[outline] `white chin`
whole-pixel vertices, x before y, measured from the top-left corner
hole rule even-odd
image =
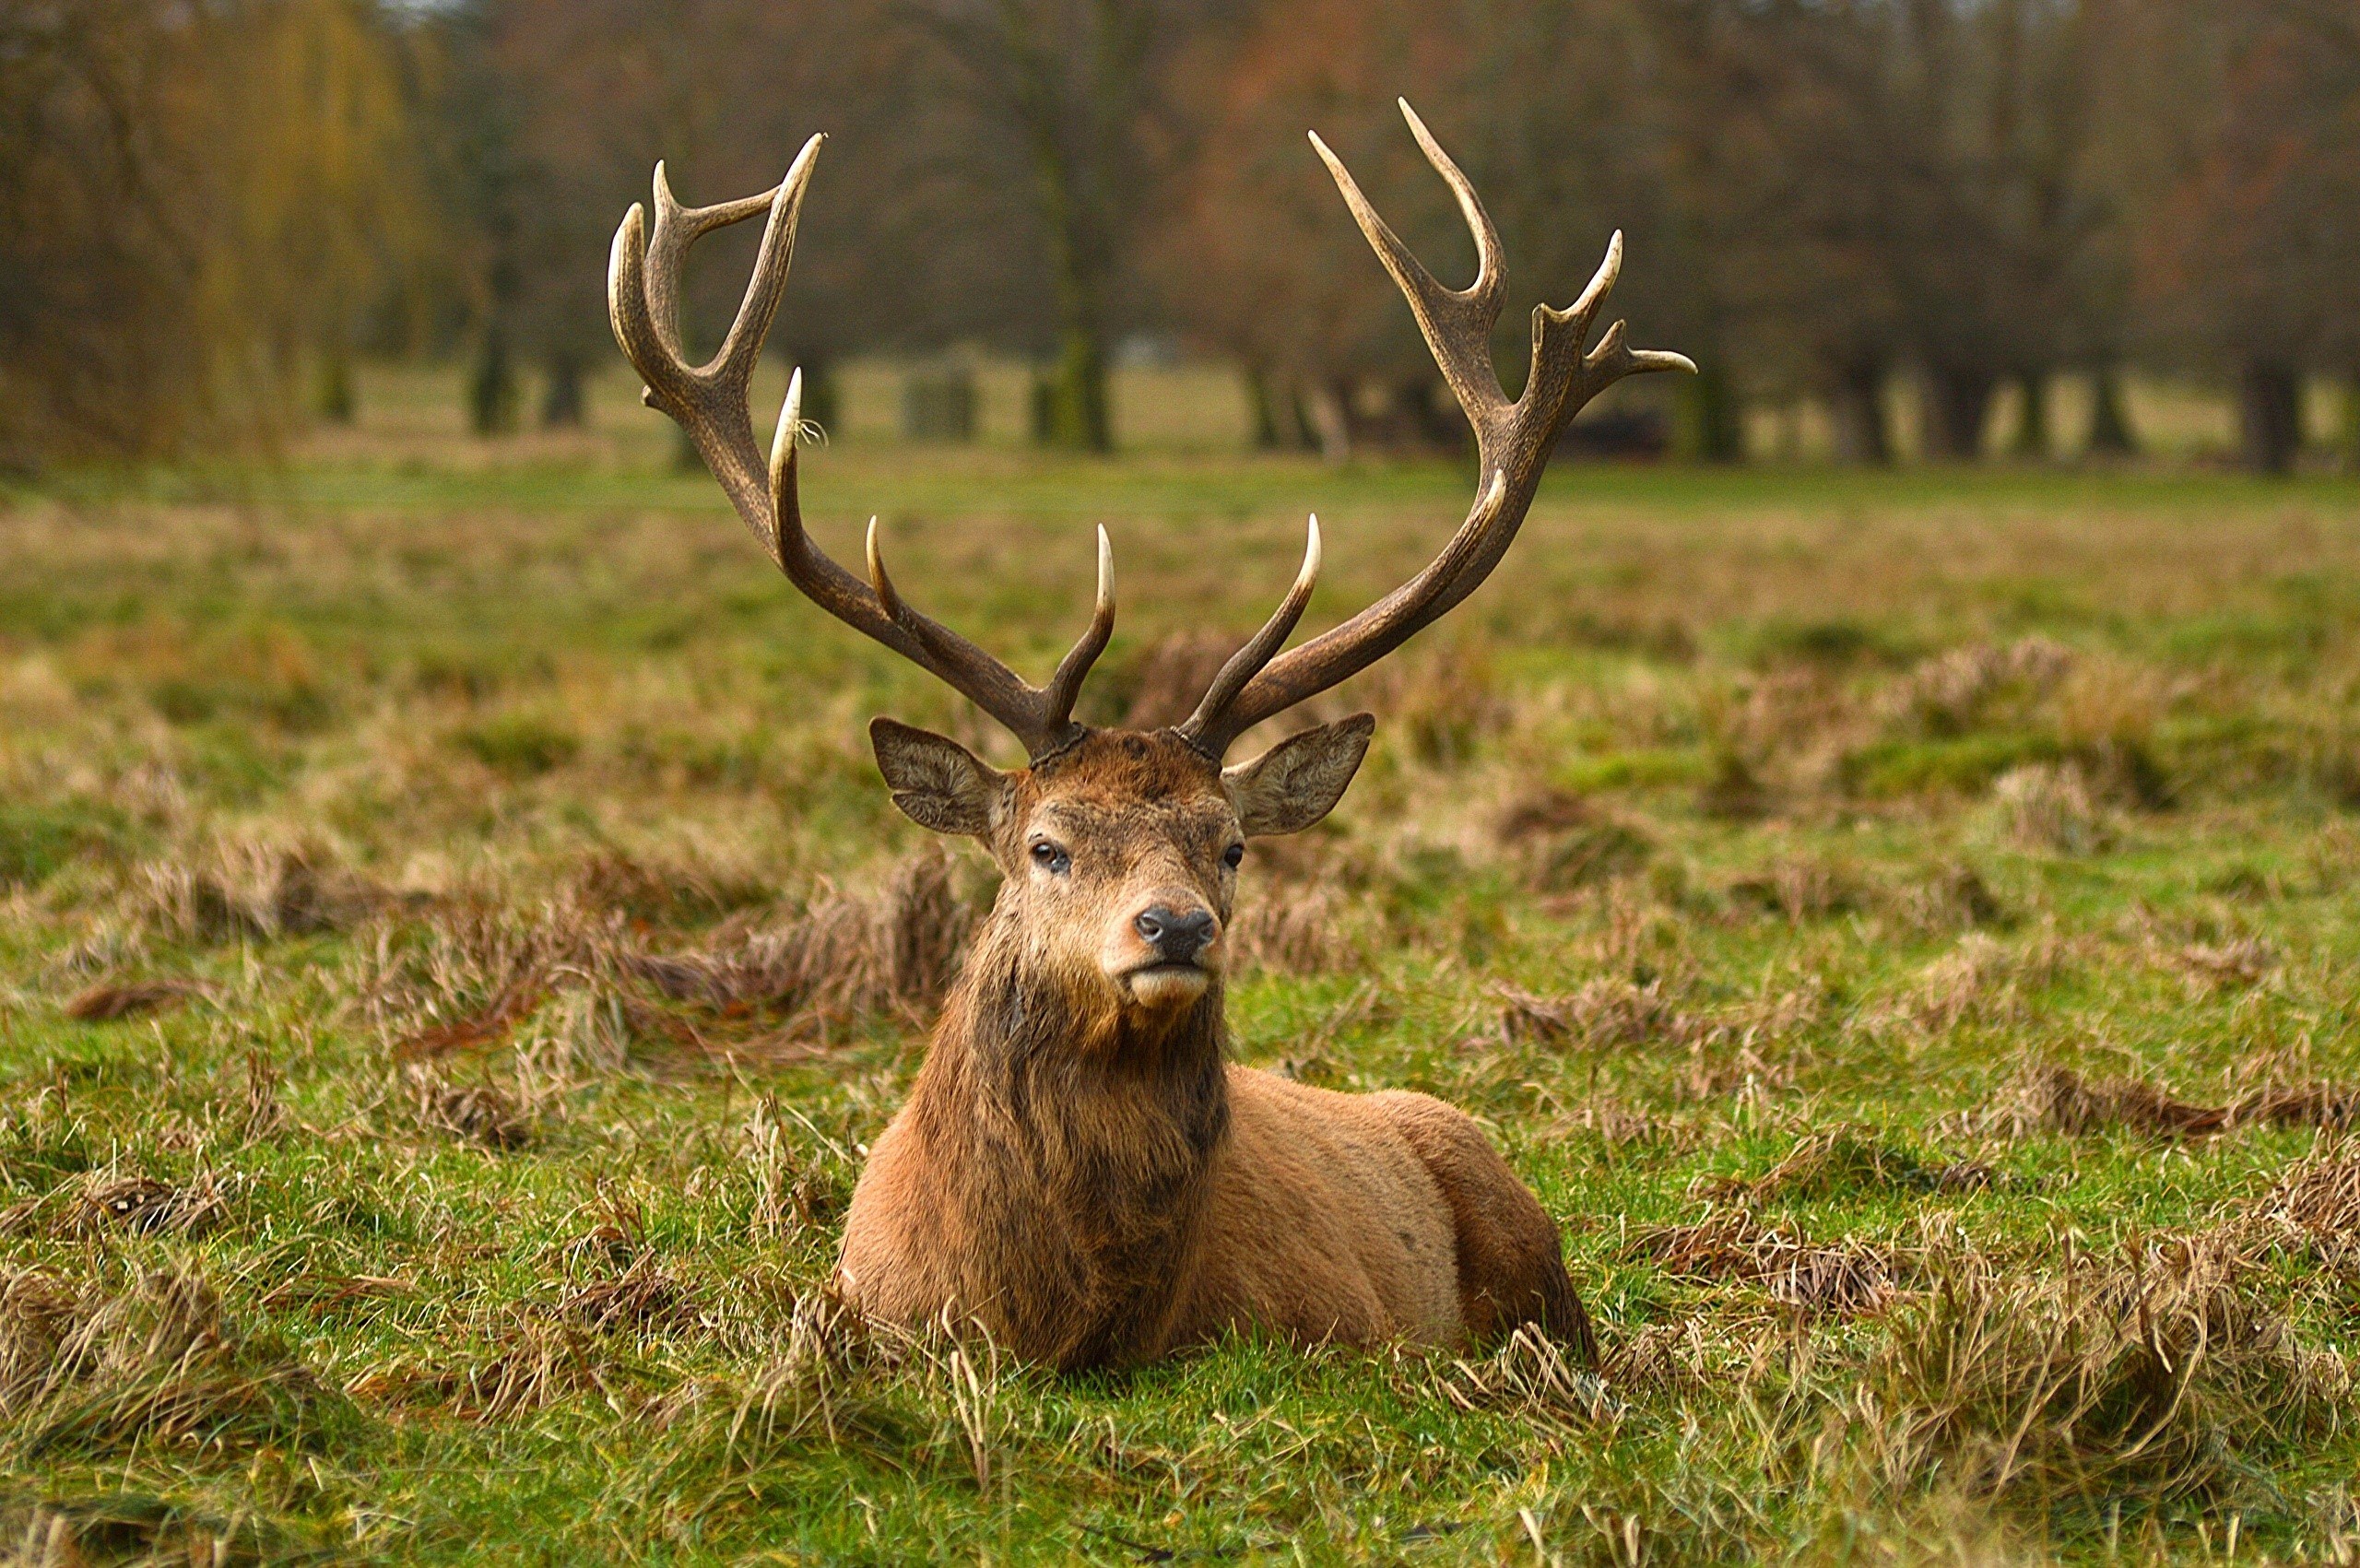
[[[1127,977],[1130,993],[1135,1002],[1150,1009],[1163,1010],[1193,1003],[1204,994],[1210,979],[1208,973],[1198,967],[1162,966],[1134,973]]]

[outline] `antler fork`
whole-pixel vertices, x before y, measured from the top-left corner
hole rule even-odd
[[[1437,365],[1475,430],[1479,462],[1477,499],[1459,530],[1422,572],[1343,623],[1284,654],[1278,652],[1308,602],[1321,556],[1316,519],[1312,522],[1304,567],[1277,613],[1222,668],[1180,734],[1216,760],[1246,729],[1369,666],[1466,598],[1496,567],[1522,525],[1559,433],[1582,407],[1626,374],[1696,368],[1682,354],[1629,348],[1622,322],[1611,324],[1595,348],[1583,350],[1591,322],[1619,277],[1623,238],[1617,230],[1597,272],[1574,306],[1562,311],[1540,304],[1532,316],[1532,367],[1524,393],[1513,401],[1503,391],[1492,360],[1491,336],[1503,305],[1504,278],[1499,237],[1471,184],[1404,99],[1399,109],[1430,163],[1451,189],[1476,242],[1479,268],[1469,287],[1454,290],[1436,280],[1369,204],[1352,177],[1316,132],[1310,137],[1369,242],[1405,296]]]
[[[1098,587],[1092,620],[1044,688],[1033,688],[974,643],[906,604],[886,572],[874,518],[867,532],[865,584],[820,549],[805,531],[799,511],[796,445],[800,430],[800,371],[794,371],[767,464],[754,436],[749,403],[751,377],[785,288],[801,203],[824,137],[816,134],[806,143],[781,183],[761,195],[704,207],[684,207],[675,199],[661,162],[654,173],[655,224],[649,234],[643,207],[633,203],[615,234],[608,275],[609,316],[619,345],[646,383],[643,400],[679,423],[754,536],[797,589],[830,614],[938,677],[1014,734],[1035,761],[1065,747],[1082,733],[1070,715],[1082,681],[1111,637],[1115,610],[1110,545],[1103,526],[1098,532]],[[678,330],[680,269],[690,246],[704,234],[766,212],[766,228],[740,308],[717,354],[702,367],[688,364]]]

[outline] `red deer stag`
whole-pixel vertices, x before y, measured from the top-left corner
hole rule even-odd
[[[1070,717],[1082,679],[1109,640],[1115,613],[1109,547],[1102,528],[1092,622],[1042,689],[907,603],[888,575],[871,520],[864,583],[820,550],[803,529],[797,497],[798,371],[765,466],[749,418],[749,382],[785,286],[800,204],[823,137],[814,136],[774,191],[708,207],[682,207],[657,165],[653,230],[635,204],[617,231],[608,282],[612,325],[653,406],[679,422],[759,540],[798,590],[834,617],[938,676],[1022,742],[1029,765],[1001,772],[953,741],[879,716],[869,734],[896,806],[926,829],[978,839],[1005,877],[907,1102],[877,1142],[851,1204],[839,1282],[864,1310],[898,1322],[972,1320],[1021,1355],[1064,1368],[1136,1362],[1234,1330],[1306,1340],[1459,1342],[1532,1324],[1589,1353],[1591,1331],[1547,1214],[1465,1114],[1422,1093],[1330,1093],[1226,1061],[1222,938],[1247,841],[1309,828],[1336,806],[1365,754],[1374,721],[1364,713],[1293,735],[1250,760],[1223,766],[1237,737],[1370,666],[1473,593],[1512,544],[1562,428],[1602,389],[1633,371],[1693,368],[1682,355],[1630,350],[1619,321],[1586,353],[1587,334],[1620,270],[1621,235],[1572,309],[1535,309],[1529,381],[1515,400],[1502,393],[1490,349],[1504,287],[1498,236],[1469,183],[1404,102],[1409,127],[1456,197],[1477,243],[1478,275],[1466,289],[1445,288],[1402,244],[1325,144],[1312,138],[1364,234],[1400,289],[1479,442],[1478,496],[1465,522],[1424,571],[1339,626],[1281,653],[1310,598],[1321,558],[1315,518],[1299,575],[1275,614],[1222,667],[1186,722],[1156,733],[1092,729]],[[699,236],[766,212],[768,223],[741,309],[716,356],[701,368],[685,361],[676,323],[682,257]]]

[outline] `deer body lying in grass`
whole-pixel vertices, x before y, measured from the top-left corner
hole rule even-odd
[[[1070,718],[1081,680],[1112,635],[1111,550],[1102,528],[1093,622],[1042,689],[905,603],[888,576],[871,520],[865,582],[819,550],[803,529],[797,499],[798,371],[766,465],[751,428],[747,387],[785,283],[800,203],[822,138],[814,136],[774,191],[707,208],[682,208],[657,166],[653,231],[635,204],[617,233],[609,280],[611,322],[654,406],[680,422],[757,537],[807,597],[946,681],[1023,742],[1030,764],[1003,772],[950,739],[879,717],[870,727],[877,760],[898,807],[925,828],[978,840],[1005,877],[906,1103],[876,1144],[849,1208],[839,1283],[863,1310],[903,1323],[972,1320],[1020,1354],[1064,1368],[1137,1362],[1235,1330],[1311,1341],[1461,1343],[1534,1325],[1587,1354],[1591,1332],[1548,1215],[1467,1115],[1422,1093],[1332,1093],[1230,1063],[1223,1012],[1223,937],[1248,841],[1307,829],[1336,806],[1366,752],[1374,723],[1365,713],[1302,732],[1235,765],[1224,754],[1245,731],[1365,668],[1468,596],[1498,563],[1519,527],[1560,430],[1599,391],[1632,371],[1691,367],[1682,356],[1630,350],[1618,322],[1586,353],[1587,329],[1619,271],[1621,236],[1575,306],[1534,312],[1532,371],[1520,398],[1502,393],[1489,353],[1504,286],[1497,236],[1470,185],[1404,103],[1410,129],[1457,198],[1478,244],[1479,274],[1467,289],[1446,289],[1406,250],[1324,144],[1312,137],[1360,225],[1401,290],[1478,437],[1479,496],[1463,525],[1424,572],[1330,631],[1281,652],[1312,594],[1321,554],[1316,518],[1298,578],[1277,612],[1223,666],[1189,720],[1157,732],[1092,730]],[[675,326],[680,262],[697,236],[765,212],[769,221],[739,316],[713,361],[686,364]]]

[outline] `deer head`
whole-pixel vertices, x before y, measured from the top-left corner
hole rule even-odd
[[[772,192],[709,207],[682,207],[656,165],[654,228],[635,203],[615,235],[608,288],[617,340],[645,382],[644,400],[679,422],[756,537],[798,590],[832,615],[936,675],[1009,730],[1028,750],[1028,766],[1004,772],[950,739],[879,717],[870,728],[878,762],[898,807],[922,826],[979,840],[1003,868],[1000,925],[1021,934],[1025,965],[1118,1014],[1174,1015],[1201,1002],[1218,979],[1236,877],[1248,839],[1307,829],[1339,802],[1369,746],[1374,721],[1365,713],[1294,735],[1245,763],[1223,765],[1227,750],[1245,731],[1366,668],[1467,597],[1497,565],[1521,525],[1559,432],[1582,406],[1625,374],[1695,367],[1680,354],[1630,350],[1620,321],[1585,351],[1590,325],[1620,272],[1621,234],[1574,306],[1533,312],[1531,371],[1520,397],[1504,395],[1490,353],[1504,287],[1498,236],[1471,185],[1405,101],[1400,109],[1429,161],[1453,192],[1477,244],[1478,275],[1463,290],[1442,286],[1403,245],[1316,133],[1311,139],[1379,258],[1403,291],[1439,367],[1475,430],[1479,461],[1477,497],[1465,521],[1426,569],[1348,620],[1296,647],[1281,651],[1310,600],[1321,561],[1320,530],[1311,519],[1303,567],[1277,611],[1224,665],[1186,722],[1156,733],[1092,730],[1070,716],[1084,678],[1110,638],[1115,615],[1110,544],[1098,531],[1099,587],[1092,621],[1043,687],[1032,687],[984,650],[907,604],[886,570],[875,519],[868,525],[865,582],[820,551],[803,529],[797,496],[800,374],[794,373],[766,464],[753,432],[748,395],[755,364],[784,291],[801,202],[824,137],[814,135]],[[766,213],[767,226],[740,311],[717,354],[702,367],[687,364],[676,327],[681,264],[702,234]]]

